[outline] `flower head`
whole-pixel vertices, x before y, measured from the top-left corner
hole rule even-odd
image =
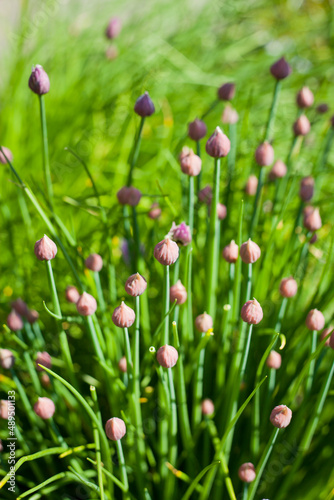
[[[110,440],[117,441],[123,438],[126,433],[126,426],[123,420],[119,418],[115,417],[113,417],[107,421],[105,425],[105,429],[107,436]]]
[[[34,411],[36,415],[43,419],[51,419],[55,412],[55,405],[52,400],[46,397],[39,397],[37,401],[34,406]]]
[[[224,259],[229,263],[234,263],[237,261],[239,253],[239,248],[237,244],[236,244],[234,240],[232,240],[228,245],[224,247],[223,252],[222,254]]]
[[[57,251],[57,247],[56,245],[48,236],[44,235],[41,239],[36,242],[34,246],[34,252],[38,260],[42,261],[46,260],[47,261],[49,261],[56,257]]]
[[[271,413],[270,418],[271,423],[276,427],[280,429],[283,428],[287,427],[290,423],[292,416],[292,411],[285,405],[279,405],[274,408]]]
[[[188,124],[188,135],[192,140],[197,141],[202,140],[200,139],[204,138],[207,133],[207,128],[205,123],[201,120],[197,118],[192,122]]]
[[[93,314],[94,314],[97,308],[97,303],[95,298],[91,295],[86,292],[83,292],[83,293],[80,297],[76,303],[76,307],[79,314],[85,316],[89,316]]]
[[[258,146],[255,152],[255,159],[257,164],[262,167],[264,166],[268,166],[272,164],[274,160],[274,150],[272,146],[266,141]]]
[[[176,349],[172,346],[166,344],[158,349],[156,357],[158,362],[162,367],[167,368],[171,368],[175,366],[177,362],[178,358],[178,353]]]
[[[187,298],[187,293],[186,289],[179,279],[176,284],[172,285],[170,289],[170,300],[172,304],[176,299],[178,305],[181,305],[186,302]]]
[[[122,26],[121,21],[118,17],[114,17],[112,18],[111,18],[106,29],[105,33],[107,38],[110,39],[114,39],[120,34]]]
[[[206,151],[211,157],[215,158],[219,158],[227,156],[229,152],[231,147],[229,138],[223,133],[220,127],[216,127],[215,131],[208,140],[206,144]]]
[[[156,244],[154,251],[154,256],[159,263],[163,265],[171,265],[175,263],[178,258],[179,254],[179,248],[177,244],[168,237]]]
[[[0,349],[0,363],[2,367],[3,368],[8,370],[10,369],[14,366],[15,362],[15,357],[11,351],[7,349]]]
[[[249,324],[256,324],[260,323],[263,318],[263,311],[259,303],[256,299],[255,299],[247,301],[242,307],[241,312],[241,317],[243,321]]]
[[[182,224],[176,225],[174,221],[171,229],[169,232],[169,236],[172,240],[181,245],[185,246],[189,244],[191,242],[192,238],[189,225],[188,227],[185,222],[180,223]]]
[[[184,147],[181,152],[180,157],[180,164],[182,172],[187,175],[192,176],[197,176],[201,172],[201,168],[202,162],[201,158],[193,152],[193,150],[187,147]]]
[[[41,65],[37,65],[32,68],[32,72],[29,79],[28,83],[31,90],[38,95],[43,95],[49,92],[50,88],[50,83],[49,78],[47,74]]]
[[[49,369],[52,367],[52,359],[49,353],[45,351],[43,352],[37,352],[36,361],[36,367],[37,371],[43,371],[43,367],[42,369],[39,365],[43,365],[45,367]]]
[[[195,326],[198,331],[202,333],[206,333],[209,330],[213,328],[213,320],[211,316],[205,312],[196,317],[195,322]]]
[[[276,80],[280,80],[284,79],[290,75],[292,70],[290,66],[287,62],[284,57],[282,57],[271,66],[270,71]]]
[[[269,355],[267,359],[266,358],[266,363],[269,368],[274,369],[276,370],[280,368],[281,364],[281,355],[277,352],[273,350],[272,350]]]
[[[115,325],[121,328],[127,328],[133,325],[136,316],[134,311],[122,301],[120,306],[119,306],[115,308],[112,316],[112,320]]]
[[[138,98],[136,102],[134,107],[134,111],[140,116],[142,117],[146,117],[150,116],[155,112],[155,108],[153,103],[150,97],[148,92],[145,92],[143,95]]]
[[[312,309],[308,314],[305,321],[307,329],[314,331],[319,331],[323,329],[325,324],[325,319],[323,315],[320,311],[316,309]]]
[[[127,280],[125,284],[125,291],[130,295],[134,297],[136,297],[142,294],[143,294],[147,287],[147,283],[144,277],[142,276],[138,273],[131,275]]]
[[[303,87],[297,94],[296,101],[298,107],[301,108],[307,108],[313,105],[314,100],[314,96],[311,90],[307,87]]]
[[[219,88],[217,93],[220,100],[228,101],[232,100],[235,95],[235,84],[231,82],[229,82],[224,84]]]
[[[85,261],[85,265],[88,269],[92,271],[97,272],[101,271],[101,270],[103,266],[103,262],[102,258],[99,254],[93,253],[88,256]]]
[[[5,164],[7,164],[7,158],[11,163],[13,159],[13,155],[11,151],[7,148],[3,146],[1,146],[0,153],[0,163]],[[2,148],[2,152],[1,150]]]
[[[251,264],[255,263],[260,257],[261,255],[261,250],[259,246],[254,242],[250,239],[249,240],[241,245],[240,250],[240,255],[244,263]]]
[[[246,184],[245,189],[246,194],[250,196],[254,196],[256,194],[258,185],[258,178],[254,175],[250,175],[248,179]]]
[[[297,292],[298,288],[298,286],[296,281],[291,275],[290,277],[284,278],[281,281],[279,290],[281,295],[286,298],[290,298],[295,296]]]
[[[255,468],[253,464],[249,462],[243,464],[239,467],[238,474],[240,479],[244,482],[249,483],[255,480],[256,476]]]

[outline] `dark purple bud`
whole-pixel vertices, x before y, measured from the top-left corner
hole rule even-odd
[[[201,140],[207,133],[207,128],[205,123],[201,120],[196,118],[193,122],[189,123],[188,128],[188,135],[192,140],[197,141]]]
[[[221,131],[220,127],[216,127],[214,134],[209,138],[206,144],[206,151],[211,157],[215,158],[219,158],[227,156],[230,150],[230,141],[226,135]]]
[[[282,80],[286,78],[291,74],[292,70],[290,66],[287,62],[283,56],[281,59],[280,59],[271,66],[270,71],[276,80]]]
[[[121,23],[120,19],[117,17],[113,17],[115,18],[111,18],[106,29],[106,37],[109,39],[113,39],[117,37],[120,34],[122,26]]]
[[[229,101],[232,100],[235,95],[235,84],[233,83],[224,83],[218,90],[218,98],[221,100]]]
[[[37,65],[32,68],[32,72],[30,76],[28,84],[31,90],[38,95],[43,95],[49,92],[50,88],[50,83],[49,78],[47,74],[41,65]]]
[[[144,94],[138,98],[135,104],[134,109],[134,110],[139,116],[144,117],[150,116],[155,112],[155,108],[153,103],[147,91],[145,94]]]

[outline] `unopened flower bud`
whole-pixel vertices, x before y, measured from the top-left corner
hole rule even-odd
[[[321,335],[321,342],[326,337],[332,332],[334,332],[334,327],[332,326],[330,326],[323,330],[323,331]],[[330,346],[330,341],[331,337],[327,338],[326,343],[325,341],[325,346]]]
[[[143,95],[138,98],[136,102],[134,107],[134,111],[140,116],[142,117],[146,117],[150,116],[155,112],[155,108],[153,103],[150,97],[148,92],[145,92]]]
[[[239,118],[239,116],[237,112],[230,104],[226,105],[224,110],[222,114],[222,123],[225,124],[234,124],[238,122]]]
[[[287,427],[290,423],[292,416],[292,411],[285,405],[279,405],[274,408],[271,413],[270,418],[271,423],[276,427],[280,429],[283,428]]]
[[[127,371],[127,361],[125,356],[124,356],[119,360],[118,365],[119,369],[124,373],[128,372]]]
[[[277,370],[278,369],[281,367],[281,355],[277,352],[273,350],[272,350],[268,356],[267,360],[266,358],[266,363],[269,368]]]
[[[100,272],[103,266],[103,262],[102,257],[98,254],[94,253],[92,254],[91,254],[86,258],[85,263],[86,268],[94,272]]]
[[[207,185],[198,192],[198,198],[201,203],[210,204],[212,199],[212,189],[210,185]]]
[[[120,204],[125,205],[136,206],[138,205],[141,198],[141,192],[137,189],[133,187],[131,187],[123,186],[117,193],[117,197]]]
[[[26,316],[28,313],[28,307],[26,303],[20,298],[18,298],[11,303],[12,308],[21,316]]]
[[[297,94],[296,101],[298,107],[301,108],[308,108],[313,105],[314,100],[314,96],[311,90],[307,87],[303,87]]]
[[[37,401],[34,406],[34,411],[36,415],[45,420],[46,419],[51,419],[55,412],[55,405],[52,400],[46,397],[39,397]]]
[[[270,171],[269,176],[269,180],[272,181],[276,180],[277,179],[282,178],[286,175],[287,171],[287,168],[285,164],[281,160],[277,160]]]
[[[244,262],[248,264],[252,264],[256,262],[260,257],[261,255],[261,251],[259,246],[254,242],[250,239],[249,240],[241,245],[240,250],[240,254],[241,258]]]
[[[12,368],[14,366],[15,362],[15,358],[12,352],[13,351],[11,351],[7,349],[0,349],[0,363],[2,367],[3,368],[8,370]]]
[[[28,310],[27,316],[26,317],[28,322],[31,324],[35,323],[38,319],[39,317],[39,313],[35,310]]]
[[[41,380],[42,384],[45,388],[49,388],[51,385],[51,383],[49,375],[46,373],[42,373]]]
[[[153,220],[154,220],[160,217],[161,213],[161,209],[159,205],[159,203],[153,203],[148,214],[149,217]]]
[[[11,163],[13,159],[13,155],[11,151],[7,148],[3,146],[1,146],[0,153],[0,163],[5,164],[7,164],[7,158]],[[2,152],[1,150],[2,148]]]
[[[305,323],[307,328],[312,331],[319,331],[323,329],[325,324],[325,319],[323,315],[320,311],[316,309],[312,309],[307,315]]]
[[[80,297],[80,293],[79,292],[75,286],[67,286],[65,294],[67,302],[74,303],[76,304]]]
[[[170,289],[170,300],[172,304],[176,299],[178,305],[181,305],[186,302],[187,298],[187,293],[186,289],[179,279],[176,284],[172,285]]]
[[[318,208],[312,208],[314,209],[308,211],[304,214],[303,223],[305,228],[312,232],[317,230],[321,228],[322,226],[322,222]]]
[[[230,150],[230,141],[228,137],[223,133],[220,127],[216,127],[215,131],[208,140],[206,144],[206,151],[211,157],[215,158],[219,158],[227,156]]]
[[[215,409],[213,401],[210,399],[204,399],[202,402],[201,406],[202,414],[206,416],[210,416],[214,413]]]
[[[117,441],[123,438],[126,433],[126,426],[123,420],[119,418],[115,417],[113,417],[106,422],[105,427],[106,434],[107,436],[110,440]]]
[[[206,333],[209,330],[213,328],[213,320],[211,316],[205,312],[196,317],[195,322],[195,326],[198,331],[202,333]]]
[[[254,481],[256,477],[255,467],[252,463],[248,462],[241,465],[238,470],[238,475],[241,481],[248,483],[250,483]]]
[[[9,416],[8,414],[10,409],[15,407],[12,406],[9,401],[5,400],[0,400],[0,418],[8,420]]]
[[[142,276],[138,273],[131,275],[127,280],[125,284],[125,291],[130,295],[133,297],[136,297],[142,294],[143,294],[147,287],[147,283],[144,277]]]
[[[314,192],[314,187],[315,181],[314,183],[314,178],[310,176],[307,176],[302,179],[300,183],[300,189],[299,194],[301,199],[305,202],[309,201],[312,199]]]
[[[296,137],[297,136],[306,136],[310,131],[310,127],[311,129],[310,123],[308,119],[305,115],[302,115],[294,122],[293,127],[293,131]]]
[[[229,101],[232,100],[235,95],[235,89],[236,91],[235,84],[233,83],[229,82],[224,84],[218,89],[218,98],[221,100]]]
[[[258,178],[254,175],[250,175],[247,182],[245,189],[246,194],[250,196],[254,196],[256,194],[258,185]]]
[[[189,225],[188,227],[185,222],[180,223],[182,224],[176,225],[174,221],[171,229],[169,232],[169,237],[174,241],[180,245],[186,246],[187,245],[191,242],[192,238]]]
[[[241,317],[243,321],[249,324],[256,324],[260,323],[263,318],[263,311],[259,303],[256,299],[255,299],[247,301],[242,307],[241,312]]]
[[[12,310],[8,316],[7,319],[7,325],[10,330],[14,331],[18,331],[22,329],[23,327],[23,322],[21,316],[17,314],[18,313],[14,310]]]
[[[36,361],[36,367],[37,371],[43,371],[43,367],[42,369],[39,365],[43,365],[45,367],[49,369],[51,369],[52,365],[52,359],[49,353],[45,351],[43,352],[37,352]]]
[[[188,124],[188,135],[192,140],[197,141],[202,140],[200,139],[204,138],[207,133],[207,128],[205,123],[201,120],[197,118],[192,122]]]
[[[282,58],[277,61],[271,66],[270,71],[276,80],[280,80],[284,79],[290,75],[292,70],[290,66],[287,62],[283,56]]]
[[[118,17],[115,17],[111,18],[106,29],[105,33],[107,38],[110,39],[114,39],[120,34],[122,26],[121,23],[120,19]]]
[[[81,295],[76,303],[76,307],[79,314],[85,316],[89,316],[95,313],[95,312],[97,308],[97,303],[95,298],[91,295],[86,292],[82,292],[84,293]]]
[[[179,248],[177,244],[168,237],[156,244],[154,251],[154,256],[159,263],[163,265],[171,265],[175,263],[178,258],[179,254]]]
[[[156,357],[157,357],[158,364],[164,368],[171,368],[175,366],[178,360],[178,351],[172,346],[166,344],[158,349]]]
[[[219,220],[224,220],[226,218],[227,212],[226,206],[224,204],[218,203],[217,206],[217,215]]]
[[[38,260],[42,261],[46,260],[47,261],[49,261],[56,257],[57,251],[57,247],[56,245],[48,236],[44,235],[41,239],[36,242],[34,246],[34,252]]]
[[[229,263],[234,263],[237,261],[239,253],[239,248],[237,244],[236,244],[234,240],[232,240],[228,245],[224,247],[223,252],[222,254],[224,259]]]
[[[284,278],[281,281],[279,290],[281,295],[286,298],[290,298],[295,296],[297,292],[298,286],[296,281],[291,275],[290,277]]]
[[[329,106],[325,103],[321,103],[317,106],[316,110],[319,114],[323,114],[327,112],[328,112],[329,108]]]
[[[29,79],[28,83],[31,90],[38,95],[43,95],[49,92],[50,88],[50,83],[49,78],[47,74],[41,65],[37,65],[32,68],[32,72]]]
[[[202,162],[201,158],[194,153],[193,150],[187,147],[184,147],[180,155],[180,164],[182,172],[187,175],[192,176],[197,176],[201,172],[201,168]]]
[[[274,150],[272,146],[266,141],[258,146],[255,152],[255,159],[257,164],[262,167],[264,166],[268,166],[272,164],[274,160]]]
[[[112,316],[112,320],[115,325],[121,328],[127,328],[132,326],[135,320],[135,312],[128,306],[122,301],[120,306],[119,306],[115,308]]]

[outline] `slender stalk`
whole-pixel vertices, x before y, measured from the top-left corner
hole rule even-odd
[[[130,345],[130,341],[129,337],[128,328],[124,328],[123,330],[124,334],[124,340],[126,357],[127,365],[127,371],[129,378],[129,389],[131,393],[133,389],[133,367],[131,351]]]
[[[165,266],[164,289],[164,325],[162,341],[162,345],[164,345],[168,344],[169,340],[169,318],[168,313],[170,306],[170,285],[169,266]]]
[[[202,171],[200,171],[199,175],[197,177],[197,194],[200,191],[202,175]],[[196,141],[196,152],[197,156],[201,157],[201,152],[200,141]]]
[[[219,201],[220,166],[221,162],[220,157],[215,159],[214,178],[214,185],[210,216],[209,229],[208,256],[207,291],[207,298],[206,312],[212,316],[213,320],[215,316],[216,300],[216,292],[218,277],[218,245],[217,238],[218,240],[219,223],[217,211],[217,205]]]
[[[142,132],[145,120],[145,117],[142,117],[140,122],[139,129],[136,135],[134,140],[134,144],[129,158],[129,162],[130,168],[128,176],[127,186],[131,186],[132,182],[133,174],[133,170],[137,162],[140,149],[141,139]]]
[[[193,331],[193,322],[192,299],[192,258],[193,254],[192,250],[193,240],[194,213],[194,177],[189,176],[189,209],[188,222],[190,230],[192,237],[192,242],[188,245],[187,250],[187,263],[188,261],[187,270],[187,318],[188,322],[187,326],[188,334],[188,341],[193,341],[194,336]]]
[[[251,323],[249,326],[247,338],[245,347],[243,355],[242,363],[240,373],[240,380],[241,382],[243,378],[245,373],[249,352],[252,334],[253,325]]]
[[[140,246],[139,229],[137,217],[136,207],[132,207],[133,223],[133,238],[134,242],[133,249],[133,273],[138,272],[139,268],[140,250]]]
[[[177,432],[178,428],[177,423],[177,412],[176,399],[173,378],[172,368],[167,368],[168,378],[168,384],[170,396],[170,412],[169,435],[169,448],[168,459],[169,463],[175,463],[177,458]],[[172,497],[175,490],[175,477],[176,476],[172,475],[167,482],[164,496],[168,500]]]
[[[205,356],[205,348],[201,349],[199,356],[197,368],[195,376],[194,391],[193,403],[192,420],[192,426],[193,432],[200,423],[202,415],[201,410],[201,403],[203,395],[204,366]],[[203,339],[206,337],[205,331],[200,338]]]
[[[257,471],[256,477],[253,483],[252,482],[249,491],[248,500],[253,500],[260,482],[264,469],[268,461],[274,445],[278,435],[280,429],[276,428],[273,432],[264,450],[260,460],[256,468],[256,473]]]
[[[275,331],[280,332],[283,319],[284,319],[286,308],[288,303],[288,299],[285,297],[284,297],[281,304],[278,314],[278,316],[277,321],[275,327]]]
[[[222,328],[221,330],[222,334],[221,341],[221,346],[219,343],[218,350],[217,358],[216,381],[216,394],[219,396],[222,392],[225,381],[227,358],[228,353],[230,350],[231,340],[228,336],[228,325],[231,307],[229,304],[225,304],[223,308],[222,324]],[[231,266],[235,266],[232,263]]]
[[[260,207],[260,199],[263,185],[264,181],[264,167],[260,167],[257,189],[255,197],[254,206],[251,221],[250,223],[249,236],[251,238],[253,234],[254,229],[256,226],[258,222],[259,213]]]
[[[236,157],[237,143],[237,127],[236,123],[232,123],[234,124],[229,124],[229,137],[231,144],[231,148],[227,158],[228,171],[227,172],[227,185],[225,195],[225,204],[228,210],[229,201],[231,192],[231,186],[233,179],[234,174]]]
[[[92,316],[87,316],[86,318],[86,322],[91,338],[94,348],[96,356],[103,362],[105,363],[105,358],[101,347],[101,343],[99,340]]]
[[[252,284],[252,264],[248,264],[248,268],[247,281],[246,291],[245,302],[249,301],[251,296]]]
[[[94,272],[93,274],[97,295],[99,307],[101,311],[101,313],[104,313],[106,309],[105,301],[104,299],[103,292],[100,279],[100,275],[99,272]]]
[[[120,469],[121,479],[127,491],[123,493],[123,500],[131,498],[127,492],[129,487],[128,478],[127,474],[126,467],[121,440],[117,440],[116,442],[116,446],[118,458]]]
[[[235,277],[233,285],[233,300],[232,315],[232,319],[233,325],[236,325],[238,320],[239,315],[240,303],[241,276],[242,268],[242,262],[239,256],[236,262],[235,267]],[[242,243],[242,231],[243,217],[244,203],[242,199],[239,212],[238,233],[238,242],[239,250]]]
[[[315,370],[315,364],[316,360],[312,358],[311,364],[310,362],[308,374],[306,382],[306,387],[305,389],[307,394],[309,394],[311,390],[313,383],[314,374]],[[313,329],[312,334],[311,347],[310,356],[311,354],[312,356],[316,349],[317,345],[317,331]]]
[[[242,496],[242,500],[247,500],[248,496],[248,487],[249,487],[248,483],[244,483]]]
[[[42,131],[43,155],[44,172],[46,184],[47,191],[48,201],[51,207],[53,207],[53,191],[52,184],[50,167],[49,158],[48,137],[47,132],[47,126],[45,108],[44,96],[40,94],[39,98],[40,104],[40,115]]]
[[[104,487],[103,478],[102,465],[101,456],[100,441],[99,432],[97,426],[95,422],[93,422],[93,433],[95,446],[96,460],[97,467],[98,483],[100,490],[100,499],[103,500],[104,498]],[[100,416],[100,412],[98,402],[96,390],[95,386],[90,386],[90,390],[94,405],[94,410],[96,415]]]

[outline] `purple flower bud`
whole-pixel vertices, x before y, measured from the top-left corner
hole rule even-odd
[[[28,307],[26,303],[20,298],[18,298],[12,302],[11,305],[14,310],[21,316],[27,316],[28,312]]]
[[[80,297],[80,293],[79,292],[75,286],[67,286],[65,294],[66,299],[68,302],[76,304]]]
[[[117,37],[120,34],[122,26],[121,21],[118,17],[115,17],[111,18],[106,29],[105,33],[107,38],[109,39],[113,39]]]
[[[256,150],[255,155],[255,159],[258,165],[262,167],[264,166],[268,166],[272,164],[274,160],[274,152],[273,147],[267,142],[263,142],[265,143],[260,144]]]
[[[32,68],[32,72],[29,79],[29,86],[32,91],[38,95],[43,95],[49,92],[50,88],[50,83],[49,78],[47,74],[41,65],[37,65]]]
[[[312,309],[308,314],[305,322],[308,329],[314,331],[319,331],[323,329],[325,324],[325,319],[322,313],[317,309]]]
[[[281,429],[287,427],[290,423],[292,416],[292,411],[285,405],[279,405],[274,408],[271,413],[270,418],[271,423],[277,428]]]
[[[83,293],[80,297],[76,303],[76,307],[79,314],[85,316],[89,316],[95,313],[95,312],[97,308],[97,303],[95,298],[91,295],[85,292],[83,292]]]
[[[43,371],[43,367],[42,369],[39,365],[43,365],[45,367],[49,369],[51,369],[52,365],[52,359],[49,353],[45,351],[43,352],[37,352],[36,361],[36,367],[37,371]]]
[[[85,266],[89,269],[94,272],[100,272],[103,266],[103,262],[102,258],[99,254],[93,253],[94,254],[90,254],[85,261]]]
[[[17,314],[18,313],[14,310],[12,310],[8,316],[7,319],[7,326],[8,326],[10,330],[15,331],[21,330],[23,327],[23,322],[21,316]]]
[[[168,266],[174,264],[178,258],[179,254],[179,248],[177,244],[168,237],[156,244],[154,251],[154,257],[160,264]]]
[[[204,138],[207,133],[207,127],[205,123],[201,120],[197,118],[192,122],[188,124],[188,135],[192,140],[197,141],[202,140],[200,139]]]
[[[135,320],[135,312],[122,301],[120,306],[119,306],[115,308],[112,316],[112,320],[115,325],[120,328],[128,328],[132,326]]]
[[[316,110],[319,114],[323,114],[327,112],[328,112],[329,108],[329,106],[325,103],[321,103],[317,106]]]
[[[242,307],[241,312],[241,317],[243,321],[249,324],[257,324],[261,322],[263,318],[263,311],[259,303],[259,302],[255,299],[247,301]]]
[[[35,323],[37,321],[39,317],[39,313],[35,310],[28,310],[27,317],[27,321],[31,324]]]
[[[214,134],[209,138],[206,144],[206,151],[211,157],[215,158],[219,158],[227,156],[229,152],[231,147],[229,138],[223,133],[220,127],[216,127]]]
[[[43,260],[49,261],[56,257],[57,251],[57,247],[55,243],[49,238],[45,235],[41,239],[36,242],[34,246],[34,251],[36,256],[38,260],[45,261]]]
[[[155,108],[153,103],[150,97],[148,92],[144,92],[146,93],[144,94],[138,98],[136,102],[134,107],[134,111],[140,116],[142,117],[146,117],[150,116],[155,112]]]
[[[254,175],[250,175],[248,179],[246,184],[245,189],[246,194],[250,196],[254,196],[256,194],[258,185],[258,178]]]
[[[296,137],[297,136],[303,136],[307,135],[310,131],[311,126],[310,123],[308,119],[305,115],[302,115],[294,122],[293,127],[293,131]]]
[[[186,302],[187,298],[187,293],[186,289],[179,279],[176,284],[172,285],[170,289],[170,300],[172,304],[176,299],[178,305],[181,305]]]
[[[290,75],[292,71],[290,66],[287,62],[283,56],[282,58],[277,61],[271,66],[270,71],[276,80],[280,80],[284,79]]]
[[[159,205],[160,204],[156,202],[152,204],[150,210],[148,214],[149,218],[153,220],[158,219],[160,216],[162,211]]]
[[[297,106],[300,108],[307,108],[313,105],[314,99],[314,97],[312,91],[307,87],[303,87],[298,93],[296,99]]]
[[[213,401],[210,399],[204,399],[201,404],[201,406],[202,414],[206,416],[210,416],[214,413],[215,409]]]
[[[315,182],[313,177],[309,176],[307,176],[302,179],[300,183],[300,188],[299,195],[301,199],[305,202],[309,201],[312,199],[314,192],[314,188]]]
[[[131,275],[127,280],[125,284],[125,291],[130,295],[134,297],[141,296],[139,295],[143,294],[147,287],[147,283],[144,277],[142,276],[138,273]]]
[[[185,246],[189,244],[191,242],[192,238],[189,225],[188,227],[185,222],[180,223],[182,224],[177,225],[173,222],[171,230],[169,231],[169,235],[172,240],[181,245]]]
[[[211,316],[205,312],[204,313],[197,316],[195,320],[195,326],[198,331],[202,333],[206,333],[209,330],[213,328],[213,320]]]
[[[225,124],[234,124],[238,122],[239,118],[239,116],[237,112],[232,106],[228,104],[225,108],[222,115],[222,123]]]
[[[235,84],[233,83],[224,83],[218,90],[218,98],[221,100],[228,101],[232,100],[235,95]]]
[[[252,463],[248,462],[243,464],[239,467],[238,473],[239,477],[243,482],[250,483],[254,481],[256,477],[256,473],[254,465]]]

